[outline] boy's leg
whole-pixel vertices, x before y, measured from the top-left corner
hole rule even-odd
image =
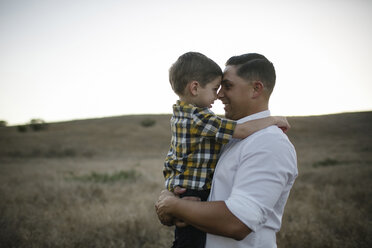
[[[194,227],[192,225],[181,228],[176,227],[175,232],[175,239],[172,248],[204,248],[205,244],[206,237],[206,233],[205,233]],[[180,196],[182,199],[182,197],[191,196],[200,197],[202,201],[206,201],[208,197],[209,193],[209,191],[205,190],[206,191],[201,191],[191,190],[187,189],[185,193]]]
[[[197,229],[192,226],[185,226],[187,227],[180,228],[176,227],[175,232],[175,239],[172,248],[204,248],[205,244],[206,234],[203,232]]]

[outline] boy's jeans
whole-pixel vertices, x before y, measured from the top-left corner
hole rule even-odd
[[[175,232],[175,240],[174,240],[172,248],[204,248],[206,239],[206,233],[205,233],[194,227],[190,225],[185,227],[181,228],[176,227]],[[208,190],[199,191],[197,190],[193,190],[187,189],[185,193],[184,192],[180,197],[192,196],[201,198],[201,201],[206,201],[208,197],[210,191]]]

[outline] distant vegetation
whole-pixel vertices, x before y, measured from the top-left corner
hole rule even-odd
[[[33,148],[32,150],[15,150],[7,152],[6,155],[13,158],[70,158],[79,157],[92,158],[95,154],[91,151],[81,151],[79,152],[72,148],[49,148],[45,150],[37,148]]]
[[[44,120],[40,119],[32,119],[29,124],[30,128],[34,131],[39,131],[47,129],[48,125],[47,124]]]
[[[112,183],[120,181],[131,181],[136,179],[139,175],[135,170],[130,170],[124,171],[122,170],[111,174],[107,173],[98,173],[93,171],[91,174],[79,176],[76,176],[72,174],[72,179],[79,181],[85,182],[104,183]]]
[[[335,159],[330,158],[326,158],[326,159],[313,163],[313,167],[317,167],[332,166],[341,164],[341,162]]]
[[[6,127],[7,126],[7,122],[3,120],[0,120],[0,127]]]
[[[19,132],[24,133],[22,132],[27,132],[27,128],[28,130],[27,125],[21,125],[17,126],[18,133]]]
[[[150,127],[155,125],[156,123],[156,121],[152,119],[146,118],[148,119],[143,119],[145,120],[141,121],[141,126],[146,127]]]
[[[46,130],[48,126],[48,125],[44,120],[40,119],[31,119],[31,120],[29,123],[22,125],[17,126],[17,127],[18,132],[26,132],[30,129],[33,131],[39,131]]]

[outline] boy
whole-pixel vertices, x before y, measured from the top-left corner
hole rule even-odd
[[[173,107],[173,115],[171,121],[172,137],[171,146],[166,158],[163,171],[165,179],[165,187],[172,192],[176,186],[186,188],[186,192],[179,197],[192,196],[198,197],[203,201],[207,201],[214,171],[222,145],[228,143],[231,138],[243,139],[255,132],[272,125],[277,125],[286,131],[289,126],[284,117],[269,117],[240,124],[217,116],[209,110],[216,99],[222,76],[222,70],[215,62],[202,54],[194,52],[189,52],[179,57],[169,70],[169,79],[173,90],[180,98]],[[175,234],[175,240],[172,247],[204,247],[206,234],[191,226],[181,228],[176,227]]]

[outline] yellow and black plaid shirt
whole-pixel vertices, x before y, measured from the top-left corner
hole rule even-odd
[[[176,186],[180,186],[184,188],[196,190],[203,190],[210,189],[214,170],[217,163],[222,145],[228,143],[232,136],[237,122],[220,118],[207,108],[199,108],[181,101],[178,101],[173,107],[173,115],[171,119],[171,127],[172,135],[171,146],[166,158],[164,165],[163,173],[165,178],[165,185],[167,189],[172,191]]]

